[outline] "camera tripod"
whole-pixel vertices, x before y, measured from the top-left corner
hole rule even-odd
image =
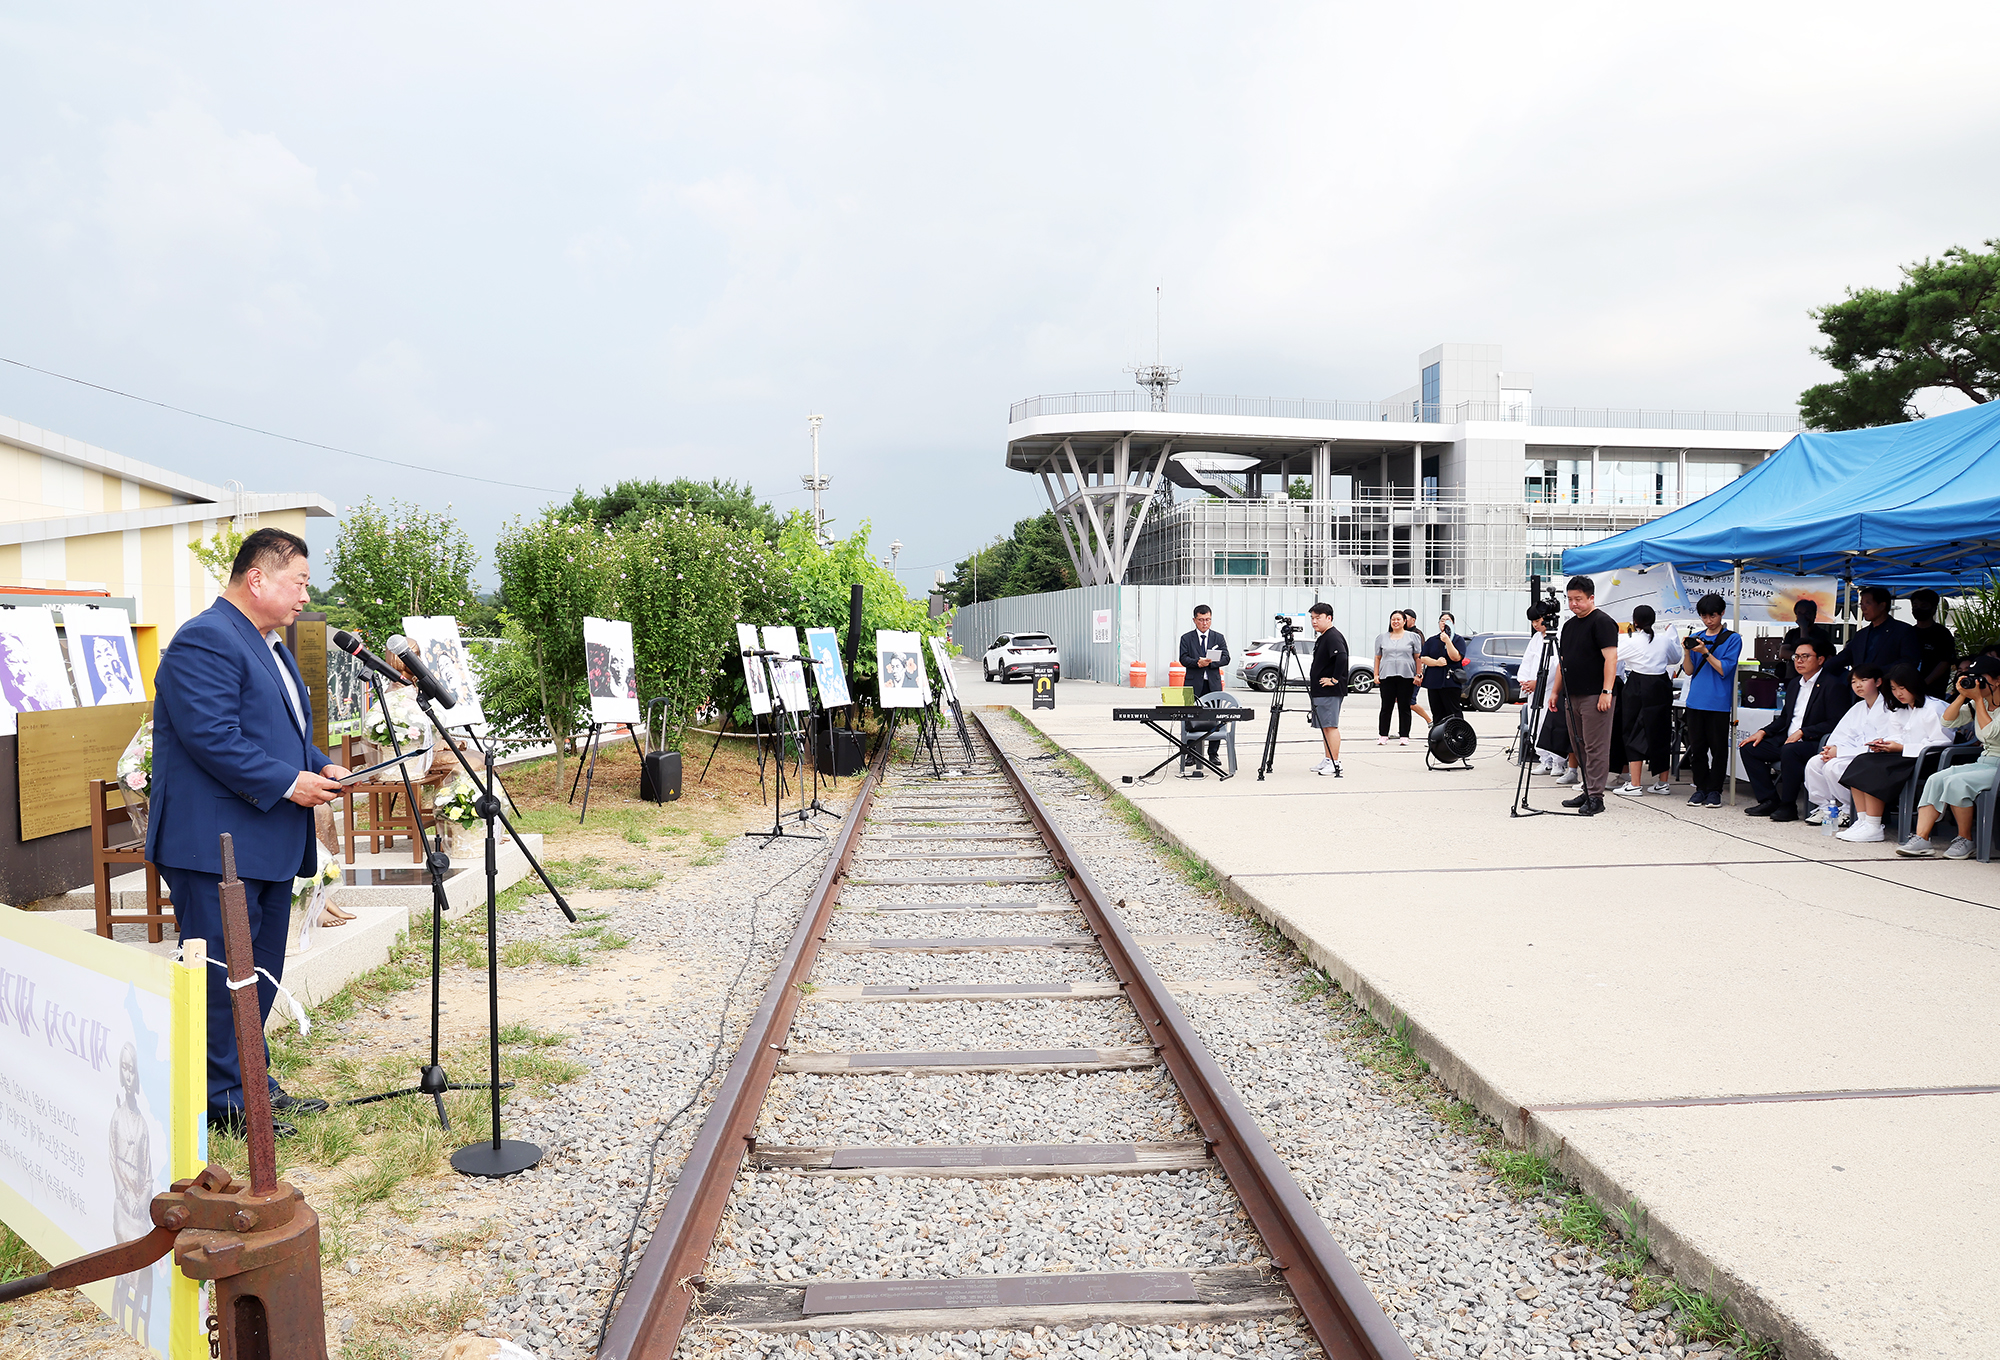
[[[1301,688],[1307,687],[1308,681],[1302,672],[1295,683],[1287,679],[1287,667],[1298,660],[1292,647],[1299,627],[1288,619],[1279,618],[1282,650],[1273,686],[1263,753],[1257,774],[1260,783],[1273,769],[1278,742],[1280,721],[1285,708],[1284,695],[1288,684]],[[1304,667],[1301,661],[1297,666],[1303,673]]]
[[[1544,628],[1545,643],[1539,660],[1534,689],[1527,701],[1528,720],[1518,739],[1517,759],[1520,769],[1513,801],[1510,805],[1510,817],[1527,817],[1544,815],[1577,816],[1581,813],[1563,809],[1540,809],[1531,807],[1528,801],[1534,771],[1540,762],[1536,755],[1537,741],[1548,714],[1546,699],[1551,661],[1556,654],[1559,629]],[[1560,613],[1551,588],[1548,619],[1559,619]],[[1540,603],[1539,576],[1531,579],[1531,599]]]

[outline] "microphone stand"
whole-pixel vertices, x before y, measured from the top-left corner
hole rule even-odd
[[[449,1132],[451,1128],[442,1095],[449,1090],[481,1089],[480,1083],[464,1084],[451,1082],[441,1065],[441,939],[448,902],[445,885],[450,869],[449,856],[443,850],[441,833],[434,844],[424,836],[419,803],[406,761],[398,764],[413,827],[412,836],[425,846],[425,863],[432,885],[432,909],[430,1062],[421,1068],[418,1085],[351,1099],[343,1103],[353,1107],[413,1095],[432,1097],[442,1130]],[[392,746],[399,757],[403,752],[395,721],[388,708],[381,678],[370,671],[368,676]]]

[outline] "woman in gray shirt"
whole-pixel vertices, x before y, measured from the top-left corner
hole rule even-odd
[[[1398,715],[1400,744],[1408,745],[1419,645],[1414,634],[1406,629],[1402,612],[1391,614],[1388,631],[1378,635],[1375,641],[1374,669],[1381,700],[1378,724],[1378,745],[1387,745],[1392,708]]]

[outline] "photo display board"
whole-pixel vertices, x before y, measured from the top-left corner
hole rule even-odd
[[[84,707],[145,702],[146,698],[137,663],[137,652],[129,620],[122,607],[96,608],[64,606],[63,618],[79,702]]]
[[[150,1201],[178,1179],[198,1174],[206,1156],[206,964],[183,964],[9,907],[0,908],[0,1039],[8,1051],[0,1092],[0,1219],[48,1261],[61,1263],[151,1232]],[[180,1273],[171,1254],[149,1267],[82,1287],[80,1291],[151,1355],[206,1355],[199,1282]]]
[[[736,630],[750,706],[754,715],[762,716],[771,713],[771,701],[766,678],[765,659],[749,654],[761,650],[756,625],[737,623]]]
[[[808,628],[805,634],[808,650],[813,662],[822,710],[846,706],[852,702],[841,659],[836,631],[830,628]]]
[[[327,653],[326,729],[329,742],[363,734],[366,714],[372,695],[365,669],[359,659],[337,648],[328,648]]]
[[[764,648],[780,655],[769,658],[775,691],[789,713],[803,716],[810,713],[810,700],[807,689],[803,663],[797,659],[800,655],[798,633],[794,626],[765,626],[762,631]]]
[[[930,699],[921,637],[913,632],[878,630],[876,642],[880,699],[882,708],[919,708],[928,706]]]
[[[464,647],[457,618],[451,616],[404,617],[403,624],[405,635],[416,645],[428,667],[436,677],[452,689],[458,703],[448,708],[436,708],[445,726],[459,727],[485,723],[474,670]],[[629,665],[625,675],[632,676]],[[626,627],[628,643],[631,631]]]
[[[948,649],[942,638],[933,636],[927,640],[939,673],[941,696],[946,702],[954,704],[959,702]]]
[[[51,610],[41,607],[0,608],[0,735],[16,734],[18,713],[73,708],[76,704]]]
[[[586,657],[587,680],[592,721],[596,723],[637,723],[640,719],[632,630],[629,622],[586,617],[583,622]]]

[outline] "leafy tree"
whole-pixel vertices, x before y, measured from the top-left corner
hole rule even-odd
[[[1804,424],[1813,429],[1840,430],[1899,423],[1918,418],[1911,399],[1924,389],[1951,389],[1980,404],[2000,396],[2000,238],[1985,242],[1991,252],[1983,254],[1953,246],[1937,262],[1929,259],[1903,267],[1905,281],[1899,289],[1849,289],[1847,299],[1811,312],[1828,344],[1813,351],[1843,375],[1836,381],[1811,387],[1799,397]]]
[[[374,645],[403,630],[404,616],[457,615],[475,602],[472,577],[477,555],[468,537],[449,513],[437,513],[393,500],[379,506],[371,497],[343,517],[340,533],[330,557],[333,596],[347,607],[364,636]]]
[[[872,527],[865,521],[850,537],[818,544],[809,516],[797,510],[785,519],[776,551],[783,570],[783,600],[773,602],[782,611],[767,618],[770,622],[836,629],[845,643],[849,623],[851,585],[863,586],[862,633],[849,686],[857,700],[879,699],[873,637],[881,629],[943,635],[947,618],[929,618],[927,602],[909,599],[896,575],[877,560],[868,547]]]
[[[576,697],[585,693],[587,670],[581,622],[585,616],[606,617],[619,555],[610,529],[571,521],[548,512],[534,522],[510,521],[494,550],[509,618],[519,625],[519,642],[532,665],[544,728],[556,748],[560,781],[568,740],[578,727],[581,710]]]
[[[974,564],[976,559],[977,601],[1072,588],[1078,582],[1053,511],[1044,511],[1041,515],[1016,522],[1009,537],[998,540],[958,563],[946,592],[956,606],[974,603]]]
[[[236,555],[246,536],[238,530],[234,521],[224,521],[207,541],[189,543],[189,550],[219,586],[227,586]]]
[[[565,518],[621,528],[634,528],[668,509],[690,511],[757,534],[775,543],[780,522],[770,503],[757,500],[751,485],[718,478],[704,482],[682,477],[665,484],[657,480],[626,479],[594,496],[579,488],[570,502],[559,511]]]
[[[763,539],[721,521],[670,507],[633,526],[621,526],[609,542],[618,574],[613,591],[618,615],[632,623],[639,694],[642,704],[666,700],[666,743],[678,750],[684,729],[714,696],[725,676],[718,662],[735,652],[735,631],[745,578],[758,573]]]
[[[1306,478],[1293,478],[1287,486],[1286,491],[1287,497],[1292,500],[1310,500],[1312,496],[1312,483]]]

